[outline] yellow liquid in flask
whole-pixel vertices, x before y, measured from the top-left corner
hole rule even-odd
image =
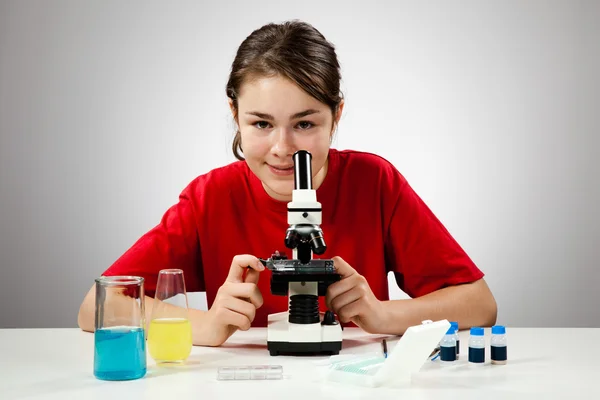
[[[190,320],[182,318],[161,318],[152,320],[149,327],[148,336],[148,350],[152,358],[157,362],[180,362],[185,360],[190,355],[192,348],[192,333]]]

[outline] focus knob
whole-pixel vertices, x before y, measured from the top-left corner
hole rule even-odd
[[[323,318],[322,325],[337,325],[338,323],[335,318],[335,316],[333,312],[329,310],[327,311],[326,311]]]

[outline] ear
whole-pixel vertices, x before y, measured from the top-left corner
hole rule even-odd
[[[333,128],[330,137],[330,142],[332,142],[333,141],[333,137],[337,130],[338,125],[340,118],[341,118],[344,106],[344,100],[341,100],[339,105],[335,116],[334,115]]]
[[[236,110],[232,99],[230,98],[228,98],[228,103],[234,119],[237,123],[237,110]]]
[[[340,118],[341,118],[345,102],[343,101],[345,100],[341,100],[334,120],[336,125],[339,123]]]

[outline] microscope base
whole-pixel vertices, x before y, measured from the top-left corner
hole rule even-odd
[[[267,343],[269,352],[271,356],[286,355],[294,356],[307,355],[338,355],[341,349],[341,342],[322,342],[318,343],[316,342],[312,343],[308,342],[274,342],[268,341]]]
[[[268,331],[267,346],[271,356],[282,355],[338,355],[342,347],[342,328],[340,324],[330,325],[322,325],[321,323],[307,324],[301,324],[289,323],[288,318],[288,312],[280,313],[268,315]]]

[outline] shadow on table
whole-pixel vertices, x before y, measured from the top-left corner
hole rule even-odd
[[[145,378],[149,378],[149,379],[158,377],[193,371],[198,371],[211,369],[211,370],[215,368],[215,362],[219,362],[234,357],[232,354],[226,353],[219,353],[217,354],[213,354],[191,355],[183,364],[167,364],[153,365],[149,366]]]
[[[226,342],[219,347],[222,349],[241,349],[258,350],[262,350],[266,351],[267,349],[267,343],[265,342],[264,344],[260,343],[228,343]]]
[[[514,394],[530,396],[540,391],[540,386],[546,390],[549,385],[562,385],[555,382],[550,383],[545,382],[547,378],[535,367],[547,364],[552,357],[531,357],[510,360],[506,366],[488,364],[474,367],[464,363],[453,366],[442,366],[438,363],[430,365],[413,375],[412,380],[405,384],[394,387],[381,386],[373,388],[357,385],[351,385],[346,382],[328,381],[321,381],[320,391],[325,395],[331,394],[333,398],[341,397],[348,399],[356,398],[367,399],[381,399],[390,397],[396,399],[407,398],[416,395],[420,398],[481,398],[482,395],[495,397],[502,395],[504,399]],[[517,369],[511,369],[510,365],[519,365]],[[528,368],[525,372],[521,367],[528,364]],[[529,365],[534,367],[530,372]],[[472,397],[466,395],[477,395]]]
[[[445,370],[450,371],[469,371],[476,374],[480,372],[486,373],[492,370],[497,370],[497,371],[510,369],[510,365],[516,365],[527,364],[534,365],[538,363],[544,364],[551,360],[551,357],[530,357],[526,358],[517,358],[508,360],[508,365],[497,365],[491,364],[488,360],[484,365],[478,366],[473,366],[465,359],[461,359],[460,361],[456,361],[454,366],[451,364],[442,366],[438,361],[434,363],[427,363],[425,367],[427,369],[437,369],[441,371]]]
[[[7,391],[1,393],[0,399],[21,399],[42,398],[47,397],[49,393],[62,395],[66,399],[72,398],[67,393],[72,392],[100,389],[108,385],[137,385],[139,381],[193,371],[205,370],[215,370],[215,363],[233,357],[233,355],[225,353],[218,354],[213,354],[191,355],[184,363],[178,364],[163,364],[159,365],[153,364],[148,364],[146,375],[141,378],[133,380],[115,381],[106,381],[95,378],[92,373],[83,373],[50,380],[27,384],[27,386],[9,386]]]
[[[375,343],[378,347],[384,338],[386,338],[390,346],[393,346],[396,341],[400,339],[400,336],[375,335],[371,334],[366,334],[361,336],[343,339],[342,346],[342,352],[363,347],[372,347]],[[267,339],[263,341],[255,341],[243,343],[244,342],[226,342],[221,345],[219,349],[228,350],[256,350],[268,354]]]

